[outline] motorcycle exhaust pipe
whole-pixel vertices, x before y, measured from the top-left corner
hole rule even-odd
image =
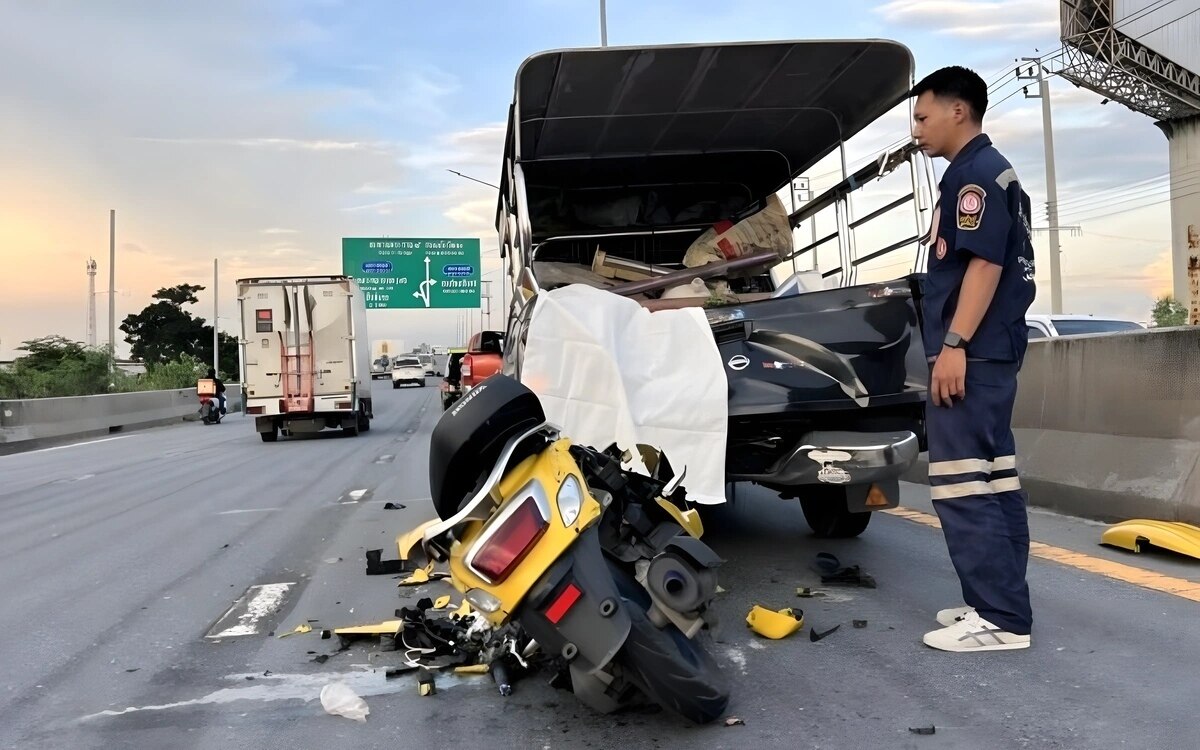
[[[680,613],[692,612],[700,609],[712,599],[716,592],[716,573],[710,569],[696,570],[694,566],[674,555],[665,554],[653,559],[647,571],[647,586],[662,603]]]

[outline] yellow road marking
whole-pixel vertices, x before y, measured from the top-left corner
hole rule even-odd
[[[1129,583],[1148,589],[1173,595],[1200,603],[1200,583],[1173,577],[1054,546],[1030,541],[1030,555],[1039,558],[1055,562],[1112,579]],[[940,520],[934,515],[902,507],[879,511],[932,527],[941,528]]]

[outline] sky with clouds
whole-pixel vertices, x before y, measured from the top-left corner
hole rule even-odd
[[[117,210],[117,318],[139,311],[158,287],[187,283],[205,284],[197,314],[212,316],[212,259],[221,262],[221,328],[235,332],[233,280],[242,276],[340,272],[341,236],[481,237],[485,277],[499,281],[492,189],[451,175],[450,169],[491,182],[497,181],[505,117],[518,64],[535,51],[598,44],[598,3],[593,0],[470,0],[460,3],[382,0],[165,3],[154,0],[0,0],[0,354],[2,360],[23,340],[51,333],[84,340],[88,256],[99,261],[98,288],[108,287],[108,209]],[[1046,0],[896,0],[873,2],[737,4],[722,0],[607,0],[610,45],[783,39],[887,37],[911,47],[919,76],[945,64],[969,64],[998,85],[986,128],[1017,169],[1036,205],[1044,200],[1040,105],[1001,74],[1017,58],[1059,50],[1057,4]],[[1062,224],[1080,224],[1083,236],[1063,238],[1067,310],[1147,319],[1154,295],[1169,292],[1169,210],[1166,202],[1167,142],[1150,120],[1054,78],[1052,83]],[[459,312],[371,311],[371,337],[453,344]],[[855,140],[850,156],[860,158],[907,135],[906,111],[896,111]],[[1048,262],[1039,264],[1039,310],[1048,310]],[[905,259],[888,257],[863,272],[894,275]],[[97,303],[101,344],[107,331],[107,298]],[[493,323],[502,316],[497,284]]]

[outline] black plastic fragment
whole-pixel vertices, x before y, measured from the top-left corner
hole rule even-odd
[[[403,560],[395,560],[381,561],[382,549],[367,550],[365,554],[367,562],[366,575],[392,575],[405,572],[404,568],[405,564]]]
[[[853,620],[853,627],[857,629],[865,629],[868,625],[868,620]]]
[[[855,586],[866,588],[877,588],[876,583],[873,577],[863,572],[859,566],[843,566],[836,556],[827,552],[820,552],[815,557],[811,567],[815,572],[820,573],[822,584]]]
[[[406,505],[397,503],[387,502],[383,507],[383,509],[388,510],[395,510],[406,509]]]
[[[312,659],[311,661],[316,663],[321,664],[325,663],[331,657],[327,654],[321,654]]]
[[[840,628],[840,624],[828,630],[820,633],[814,628],[810,630],[810,641],[817,642],[821,640],[835,632]]]
[[[924,727],[909,728],[910,732],[917,735],[934,735],[936,732],[936,727],[931,725],[932,726]]]

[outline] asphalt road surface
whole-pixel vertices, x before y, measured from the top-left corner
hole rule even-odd
[[[364,550],[381,547],[392,558],[395,534],[431,517],[426,466],[428,436],[441,411],[432,379],[430,388],[376,390],[373,430],[353,438],[334,433],[264,445],[249,420],[233,414],[221,426],[179,425],[0,458],[0,665],[0,748],[443,748],[460,741],[521,748],[1045,748],[1192,747],[1200,735],[1198,603],[1040,557],[1029,563],[1036,622],[1031,650],[962,656],[932,651],[920,643],[937,609],[961,603],[940,531],[914,516],[878,515],[860,539],[828,542],[810,537],[797,504],[742,485],[731,503],[705,514],[706,538],[726,559],[718,605],[723,624],[714,648],[735,689],[729,713],[745,725],[693,727],[665,713],[642,709],[601,717],[536,677],[518,683],[512,697],[501,698],[489,678],[438,676],[438,694],[421,698],[411,678],[385,680],[383,670],[401,658],[365,642],[339,654],[320,629],[382,620],[422,596],[450,592],[444,583],[399,589],[391,576],[365,576]],[[1034,511],[1031,518],[1036,541],[1200,583],[1200,563],[1182,558],[1143,556],[1098,547],[1099,524]],[[808,564],[819,550],[832,552],[874,576],[878,588],[825,588],[823,598],[796,598],[796,587],[820,587]],[[783,642],[758,639],[742,622],[754,603],[804,609],[806,629]],[[350,684],[371,707],[365,724],[325,714],[318,698],[321,686],[338,678]],[[908,486],[903,506],[928,513],[927,491]],[[313,632],[277,638],[310,620]],[[808,632],[841,629],[815,644]],[[931,726],[934,735],[916,735],[909,729]]]

